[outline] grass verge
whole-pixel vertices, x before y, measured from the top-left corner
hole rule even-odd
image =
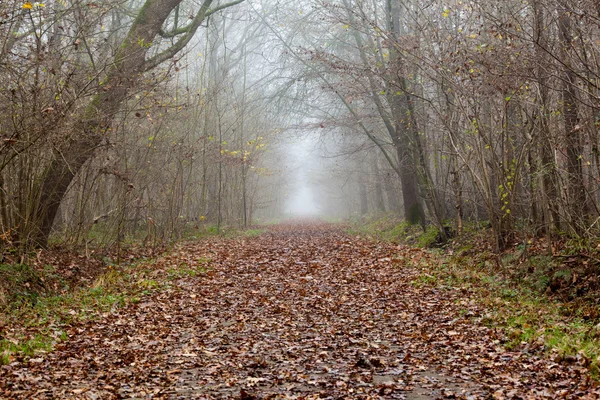
[[[127,264],[117,265],[102,265],[102,272],[86,285],[71,287],[68,280],[60,275],[52,265],[46,265],[41,268],[33,268],[25,264],[0,264],[0,364],[6,364],[15,361],[34,357],[40,353],[50,351],[56,344],[68,339],[68,330],[72,325],[101,318],[121,307],[141,301],[143,297],[155,292],[169,288],[174,280],[202,275],[210,271],[211,259],[205,256],[188,254],[175,246],[160,257],[134,260]],[[230,237],[256,237],[263,232],[259,229],[250,229],[243,231],[214,232],[214,234]],[[77,266],[68,269],[68,273],[77,273]],[[75,258],[73,265],[79,260]],[[58,286],[61,290],[53,290]]]
[[[598,300],[599,292],[589,285],[584,288],[575,284],[588,278],[579,276],[572,257],[549,256],[543,251],[531,251],[536,243],[520,244],[502,254],[493,254],[487,241],[485,228],[470,226],[465,235],[442,249],[423,250],[420,257],[404,257],[404,262],[418,269],[422,273],[411,283],[416,286],[450,287],[459,289],[471,300],[475,301],[484,311],[482,315],[474,317],[474,321],[502,331],[504,335],[504,345],[510,349],[520,348],[529,351],[543,352],[557,362],[578,362],[588,367],[594,379],[600,379],[600,308]],[[406,227],[406,224],[389,217],[350,221],[352,226],[349,232],[381,240],[421,247],[426,243],[430,243],[433,233]],[[563,248],[564,254],[573,254],[572,247]]]

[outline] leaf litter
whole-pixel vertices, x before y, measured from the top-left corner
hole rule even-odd
[[[321,223],[275,225],[258,237],[221,238],[185,243],[178,251],[162,261],[181,266],[193,259],[211,259],[208,269],[202,274],[179,274],[171,284],[144,297],[141,302],[108,312],[103,319],[72,325],[68,341],[58,344],[54,351],[25,360],[16,361],[0,368],[0,398],[146,399],[428,399],[445,398],[468,399],[593,399],[600,398],[600,390],[585,367],[577,363],[556,363],[537,354],[504,349],[500,333],[477,322],[486,311],[460,289],[414,284],[423,273],[405,260],[428,257],[420,250],[362,239],[345,234],[340,226]]]

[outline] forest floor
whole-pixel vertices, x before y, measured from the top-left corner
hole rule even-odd
[[[430,282],[423,266],[437,261],[424,250],[359,238],[346,233],[341,226],[322,223],[274,225],[256,237],[214,238],[184,243],[168,254],[126,276],[138,290],[124,301],[90,318],[74,318],[59,335],[52,351],[11,359],[9,364],[0,367],[0,399],[58,398],[105,399],[121,398],[233,399],[427,399],[446,398],[475,399],[600,398],[600,389],[584,364],[575,359],[556,360],[527,345],[507,350],[505,334],[485,323],[488,312],[477,291]],[[124,271],[104,274],[106,281]],[[11,329],[5,329],[4,335],[11,336]],[[79,309],[65,313],[79,315]]]

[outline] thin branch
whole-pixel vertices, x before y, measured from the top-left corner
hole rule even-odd
[[[175,30],[174,33],[184,29],[183,35],[175,44],[146,61],[144,68],[145,71],[151,70],[163,62],[172,58],[188,44],[204,20],[209,16],[221,10],[241,3],[246,0],[237,0],[218,6],[213,9],[209,9],[213,1],[214,0],[204,0],[204,1],[193,21],[186,27]]]

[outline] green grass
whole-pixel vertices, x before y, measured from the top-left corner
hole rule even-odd
[[[128,301],[128,293],[123,293],[114,288],[108,288],[103,285],[96,285],[89,288],[82,289],[58,296],[40,296],[34,304],[22,301],[12,303],[10,312],[4,316],[12,326],[20,325],[21,333],[8,339],[0,340],[0,363],[5,364],[10,362],[15,356],[27,358],[32,357],[39,352],[50,351],[54,344],[68,339],[62,328],[76,322],[82,322],[93,319],[122,305]],[[31,338],[28,332],[32,331],[38,332]],[[2,338],[4,333],[0,331]]]
[[[33,303],[37,302],[40,293],[44,291],[44,283],[39,273],[26,264],[0,264],[0,306],[15,302],[26,302]]]
[[[504,346],[510,349],[517,349],[524,343],[537,344],[549,356],[560,359],[581,357],[595,379],[600,378],[600,321],[591,320],[587,321],[579,315],[577,308],[567,303],[563,303],[549,298],[531,286],[506,281],[500,274],[494,272],[494,266],[472,257],[457,256],[451,257],[438,255],[439,260],[435,262],[425,261],[415,264],[422,272],[416,279],[411,282],[414,286],[452,287],[466,289],[471,298],[484,305],[487,312],[484,317],[473,317],[475,322],[503,331],[505,337]],[[558,276],[568,275],[568,271],[558,270]]]
[[[257,237],[263,234],[264,230],[260,229],[248,229],[244,231],[242,231],[242,235],[246,237]]]
[[[182,263],[174,267],[165,267],[153,260],[148,260],[118,267],[110,266],[90,286],[75,289],[62,294],[40,294],[34,303],[24,296],[14,297],[0,315],[0,326],[9,326],[17,330],[0,331],[0,364],[5,364],[17,359],[29,358],[40,352],[50,351],[55,344],[68,339],[65,333],[66,328],[73,324],[97,319],[118,308],[141,301],[142,297],[169,287],[174,279],[197,276],[210,270],[210,258],[199,257],[190,265]],[[25,266],[18,266],[16,270],[27,272],[18,275],[16,281],[22,280],[22,276],[29,276],[30,269]]]
[[[379,240],[410,245],[423,248],[427,248],[435,246],[440,239],[439,230],[433,226],[428,226],[424,231],[419,225],[412,225],[394,215],[386,214],[378,214],[374,216],[365,216],[350,218],[349,223],[350,227],[346,230],[348,234],[366,236]]]
[[[437,228],[433,226],[429,226],[424,233],[418,236],[417,245],[422,248],[426,248],[430,247],[435,244],[438,238],[440,232]]]
[[[15,342],[7,340],[0,340],[0,365],[10,363],[12,359],[12,355],[18,353],[26,357],[32,357],[41,352],[45,352],[50,351],[56,340],[46,335],[39,334],[30,339]],[[65,339],[67,334],[61,333],[59,340]]]
[[[376,216],[364,216],[351,218],[349,221],[349,228],[347,228],[347,233],[353,235],[367,236],[379,240],[395,242],[414,242],[419,235],[424,231],[418,226],[411,225],[393,215],[378,215]]]
[[[201,274],[205,274],[208,270],[208,265],[209,260],[205,258],[199,258],[194,265],[190,266],[185,263],[181,263],[175,268],[171,268],[167,269],[168,280],[173,280],[188,277],[195,277]]]
[[[473,321],[504,332],[504,346],[510,349],[517,349],[525,343],[535,345],[548,356],[558,360],[578,357],[587,365],[594,379],[600,379],[600,320],[590,319],[587,315],[597,315],[599,312],[585,312],[591,307],[600,312],[600,305],[593,303],[562,302],[545,294],[552,281],[561,280],[569,283],[573,278],[571,270],[560,266],[556,258],[546,255],[528,255],[524,263],[525,244],[498,256],[482,248],[478,244],[486,224],[466,224],[464,236],[454,246],[452,256],[433,250],[427,250],[428,256],[416,260],[398,255],[406,264],[414,266],[422,272],[410,284],[417,287],[459,288],[486,309],[486,315],[472,317]],[[397,219],[379,216],[375,218],[358,218],[350,221],[351,227],[348,232],[381,240],[388,240],[423,248],[431,245],[436,240],[437,230],[431,227],[424,232]],[[566,254],[577,254],[598,244],[578,242]],[[469,312],[461,308],[460,312],[463,316]]]
[[[262,229],[253,228],[247,229],[239,229],[227,226],[218,227],[217,225],[207,225],[196,229],[188,229],[182,236],[183,240],[193,240],[216,236],[221,236],[229,238],[242,237],[255,237],[260,235],[265,231]]]
[[[418,276],[415,280],[411,281],[411,285],[415,287],[419,288],[427,286],[432,286],[437,285],[439,281],[437,277],[434,275],[427,274],[423,274]]]
[[[107,269],[88,287],[69,289],[67,283],[60,278],[52,266],[47,266],[41,271],[37,271],[24,264],[0,264],[0,327],[9,326],[17,328],[16,333],[0,330],[0,364],[6,364],[15,359],[31,357],[38,352],[51,350],[54,344],[66,340],[65,328],[72,324],[96,319],[130,303],[138,303],[146,295],[171,287],[173,280],[188,277],[196,277],[209,271],[211,259],[204,257],[199,257],[193,261],[167,267],[157,264],[155,259],[141,259],[118,266],[112,265],[114,260],[106,259]],[[181,240],[191,240],[215,236],[251,238],[261,235],[264,230],[255,228],[244,230],[225,228],[218,229],[216,225],[208,225],[188,230]],[[64,293],[58,294],[44,287],[44,277],[52,277],[54,282],[58,282]],[[92,232],[92,236],[98,238],[104,233],[99,228]],[[28,333],[35,331],[35,335]]]

